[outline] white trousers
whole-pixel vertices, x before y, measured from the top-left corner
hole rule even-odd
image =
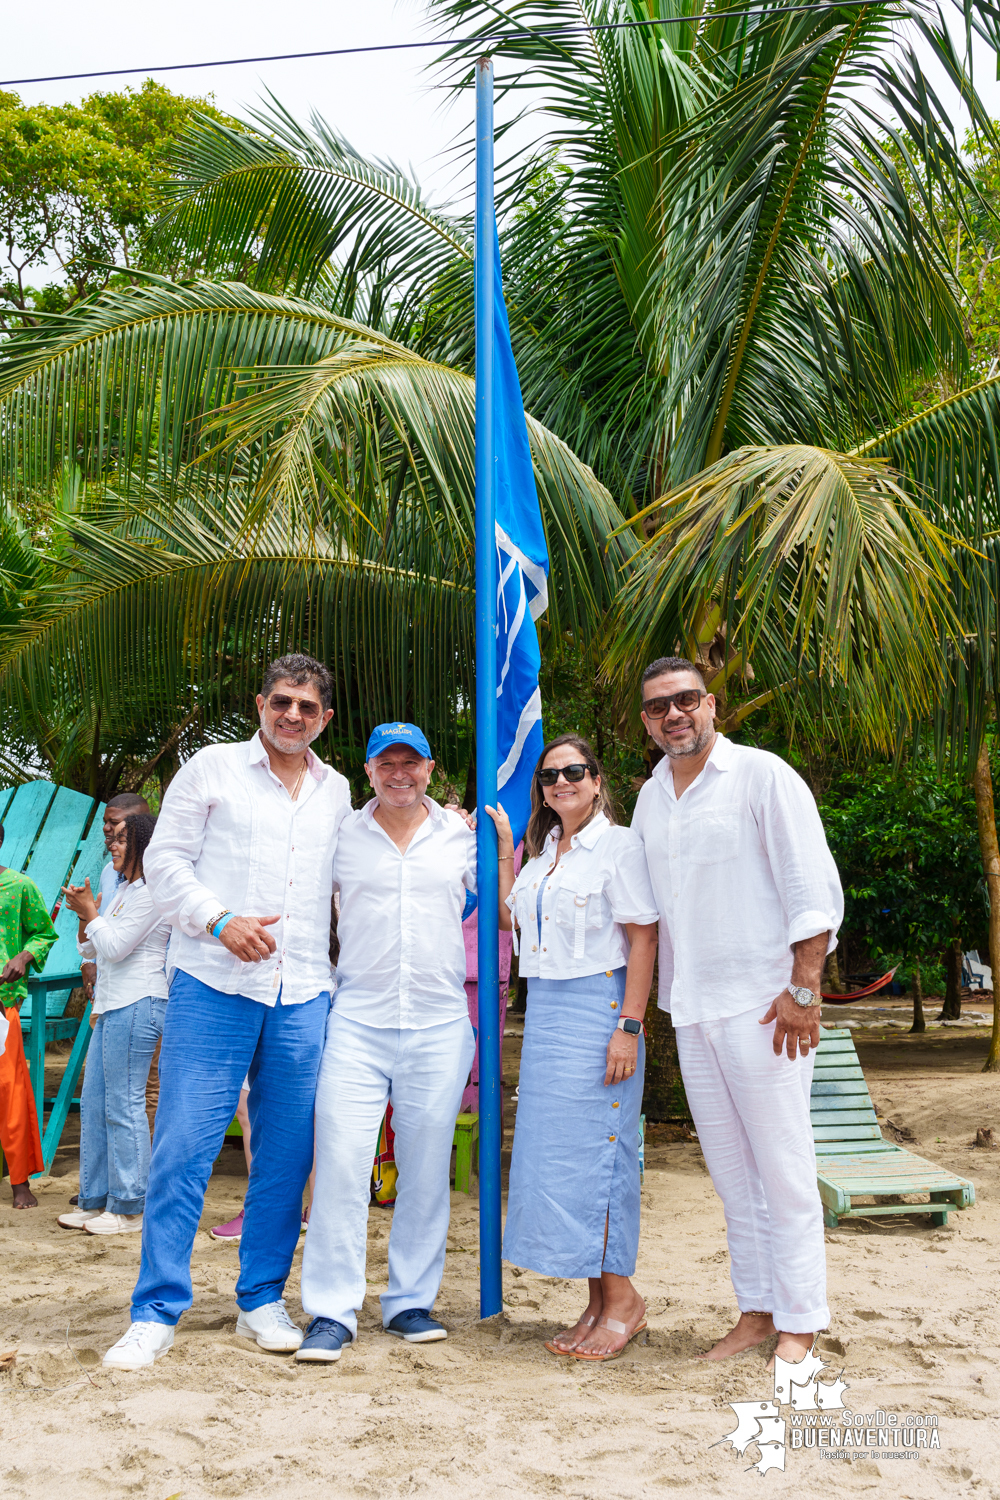
[[[773,1050],[773,1025],[759,1025],[767,1006],[723,1019],[677,1027],[676,1038],[685,1091],[709,1172],[724,1206],[733,1285],[740,1311],[769,1311],[779,1332],[815,1332],[828,1326],[824,1232],[809,1105],[815,1053],[790,1061],[784,1052],[777,1058]]]
[[[372,1027],[338,1016],[335,1008],[330,1017],[316,1093],[316,1183],[303,1256],[301,1287],[303,1309],[310,1315],[335,1319],[357,1334],[357,1316],[366,1292],[366,1248],[371,1176],[380,1125],[388,1102],[392,1102],[395,1158],[399,1175],[388,1248],[389,1288],[381,1297],[383,1324],[410,1307],[432,1310],[443,1276],[450,1209],[450,1158],[456,1122],[474,1054],[474,1034],[468,1017],[418,1030]]]

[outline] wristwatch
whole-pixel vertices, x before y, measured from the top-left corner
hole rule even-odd
[[[630,1035],[638,1035],[642,1030],[642,1022],[637,1019],[620,1017],[616,1030],[623,1031]]]
[[[787,988],[795,1003],[803,1008],[816,1007],[822,1005],[822,996],[807,988],[789,984]]]

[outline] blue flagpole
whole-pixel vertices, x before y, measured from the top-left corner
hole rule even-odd
[[[478,905],[480,1312],[482,1319],[500,1313],[502,1305],[501,1242],[501,1116],[499,1008],[498,875],[496,831],[484,808],[496,805],[498,767],[496,671],[497,586],[495,524],[495,441],[493,411],[494,295],[494,183],[493,66],[489,57],[476,62],[475,328],[476,335],[475,412],[476,676],[476,718]]]

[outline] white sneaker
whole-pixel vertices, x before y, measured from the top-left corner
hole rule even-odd
[[[259,1347],[272,1352],[294,1352],[299,1348],[304,1336],[303,1332],[288,1316],[283,1299],[259,1307],[249,1312],[240,1311],[236,1328],[237,1334],[255,1340]]]
[[[135,1215],[122,1215],[105,1211],[94,1217],[88,1217],[82,1227],[90,1234],[112,1234],[141,1231],[143,1219],[142,1213]]]
[[[105,1355],[102,1363],[104,1368],[134,1370],[150,1366],[158,1359],[169,1352],[174,1343],[174,1330],[172,1326],[153,1321],[132,1322],[127,1332]]]
[[[69,1229],[79,1230],[84,1228],[88,1221],[91,1221],[101,1215],[104,1211],[80,1209],[76,1207],[57,1217],[60,1226]]]

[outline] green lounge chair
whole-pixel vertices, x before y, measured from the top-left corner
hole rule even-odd
[[[849,1029],[822,1030],[811,1093],[811,1117],[817,1156],[818,1181],[826,1226],[837,1227],[841,1218],[928,1212],[934,1225],[947,1225],[948,1212],[975,1204],[974,1184],[887,1140],[882,1135]],[[902,1196],[924,1196],[926,1203],[891,1203],[883,1199]],[[858,1198],[874,1198],[874,1203],[856,1203]]]
[[[28,997],[21,1007],[21,1025],[39,1121],[45,1170],[50,1171],[69,1110],[80,1102],[74,1096],[90,1037],[90,1004],[80,1019],[64,1015],[73,988],[80,984],[80,960],[76,944],[77,916],[62,905],[55,920],[57,938],[41,974],[29,970]],[[0,820],[6,828],[0,863],[35,880],[51,912],[61,902],[60,889],[69,880],[80,885],[88,874],[95,891],[106,856],[102,829],[104,804],[96,804],[93,798],[49,782],[39,781],[0,791]],[[44,1098],[44,1053],[46,1043],[64,1038],[74,1042],[56,1099]],[[45,1126],[46,1108],[51,1112]]]

